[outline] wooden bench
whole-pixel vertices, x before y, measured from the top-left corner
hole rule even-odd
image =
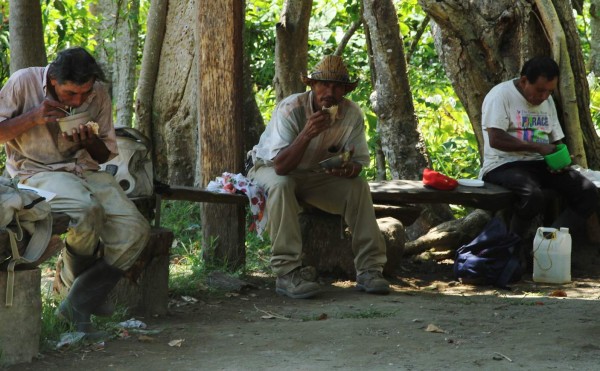
[[[490,210],[500,210],[511,204],[513,197],[511,192],[501,187],[486,183],[483,187],[468,187],[460,185],[452,191],[442,191],[424,187],[421,181],[405,180],[391,180],[389,181],[369,182],[373,201],[377,218],[392,217],[401,221],[403,225],[411,225],[418,217],[423,209],[416,204],[431,203],[440,203],[455,204]],[[155,225],[160,226],[160,207],[162,200],[177,200],[207,203],[216,203],[246,205],[248,201],[247,197],[241,194],[219,193],[211,192],[201,188],[177,186],[163,187],[156,190],[157,198]],[[239,232],[242,236],[245,232],[245,215],[241,214],[238,223]],[[243,256],[245,245],[243,240],[237,248],[238,256]]]
[[[406,224],[410,224],[418,215],[421,209],[410,205],[426,203],[437,203],[456,204],[488,210],[500,210],[507,207],[514,199],[513,194],[505,188],[488,183],[481,187],[469,187],[460,185],[455,189],[447,192],[424,187],[421,181],[411,180],[391,180],[385,181],[369,182],[372,197],[376,213],[380,213],[381,216],[393,214]],[[157,190],[157,201],[155,221],[155,225],[160,226],[160,207],[162,200],[179,200],[195,202],[235,204],[240,204],[244,205],[248,203],[248,198],[243,194],[217,193],[201,188],[178,186],[170,186]],[[404,208],[402,210],[396,209],[394,207]]]

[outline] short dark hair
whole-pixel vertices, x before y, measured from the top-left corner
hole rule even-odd
[[[546,56],[539,56],[529,59],[523,66],[521,72],[521,76],[526,76],[529,83],[535,83],[540,76],[542,76],[549,80],[553,80],[559,76],[559,67],[557,63],[551,58]]]
[[[82,47],[72,47],[59,52],[56,58],[50,65],[48,71],[49,77],[57,80],[59,84],[63,84],[68,81],[78,85],[82,85],[92,80],[106,81],[104,73],[102,69],[91,54]]]

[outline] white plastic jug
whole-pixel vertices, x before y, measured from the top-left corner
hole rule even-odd
[[[533,272],[533,280],[537,282],[561,284],[571,282],[571,238],[568,228],[560,228],[560,230],[553,228],[540,227],[537,231],[534,240],[533,251],[534,255]]]

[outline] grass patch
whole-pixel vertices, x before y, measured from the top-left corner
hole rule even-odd
[[[175,238],[171,250],[169,273],[169,288],[171,293],[175,295],[193,295],[199,292],[208,290],[205,284],[207,275],[213,271],[228,271],[225,261],[216,265],[203,259],[203,253],[205,249],[209,252],[215,249],[216,240],[210,242],[208,246],[202,246],[201,211],[199,203],[180,201],[167,201],[162,203],[161,216],[161,224],[174,232]],[[228,272],[234,275],[242,276],[250,272],[270,272],[269,262],[271,253],[270,242],[265,232],[262,240],[255,232],[248,232],[245,240],[246,254],[246,266],[235,272]]]
[[[352,312],[347,312],[341,313],[336,315],[335,318],[342,319],[365,319],[384,318],[391,317],[395,315],[397,311],[385,311],[379,310],[375,308],[369,308],[369,309]]]
[[[369,319],[384,318],[393,317],[399,310],[387,311],[379,310],[375,308],[370,308],[368,309],[361,310],[350,312],[343,312],[337,313],[326,317],[329,319]],[[316,314],[302,318],[302,321],[319,321],[324,319],[322,314]]]

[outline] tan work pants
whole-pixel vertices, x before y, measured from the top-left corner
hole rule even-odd
[[[57,194],[49,203],[53,212],[61,212],[70,216],[71,220],[66,236],[66,241],[72,253],[82,256],[90,256],[94,254],[99,241],[102,241],[104,260],[109,264],[121,270],[127,270],[133,264],[145,246],[149,238],[150,227],[148,222],[127,197],[115,180],[113,176],[105,172],[85,171],[83,178],[67,172],[45,172],[39,173],[26,180],[25,184]]]
[[[272,244],[271,266],[275,274],[281,276],[301,265],[302,242],[298,215],[301,210],[299,200],[331,214],[342,215],[352,234],[352,249],[355,257],[354,262],[358,274],[368,270],[382,270],[386,260],[386,246],[375,217],[369,186],[362,178],[346,179],[323,173],[299,171],[295,171],[285,176],[276,175],[273,167],[258,164],[249,172],[248,176],[265,189],[267,196],[268,228]]]

